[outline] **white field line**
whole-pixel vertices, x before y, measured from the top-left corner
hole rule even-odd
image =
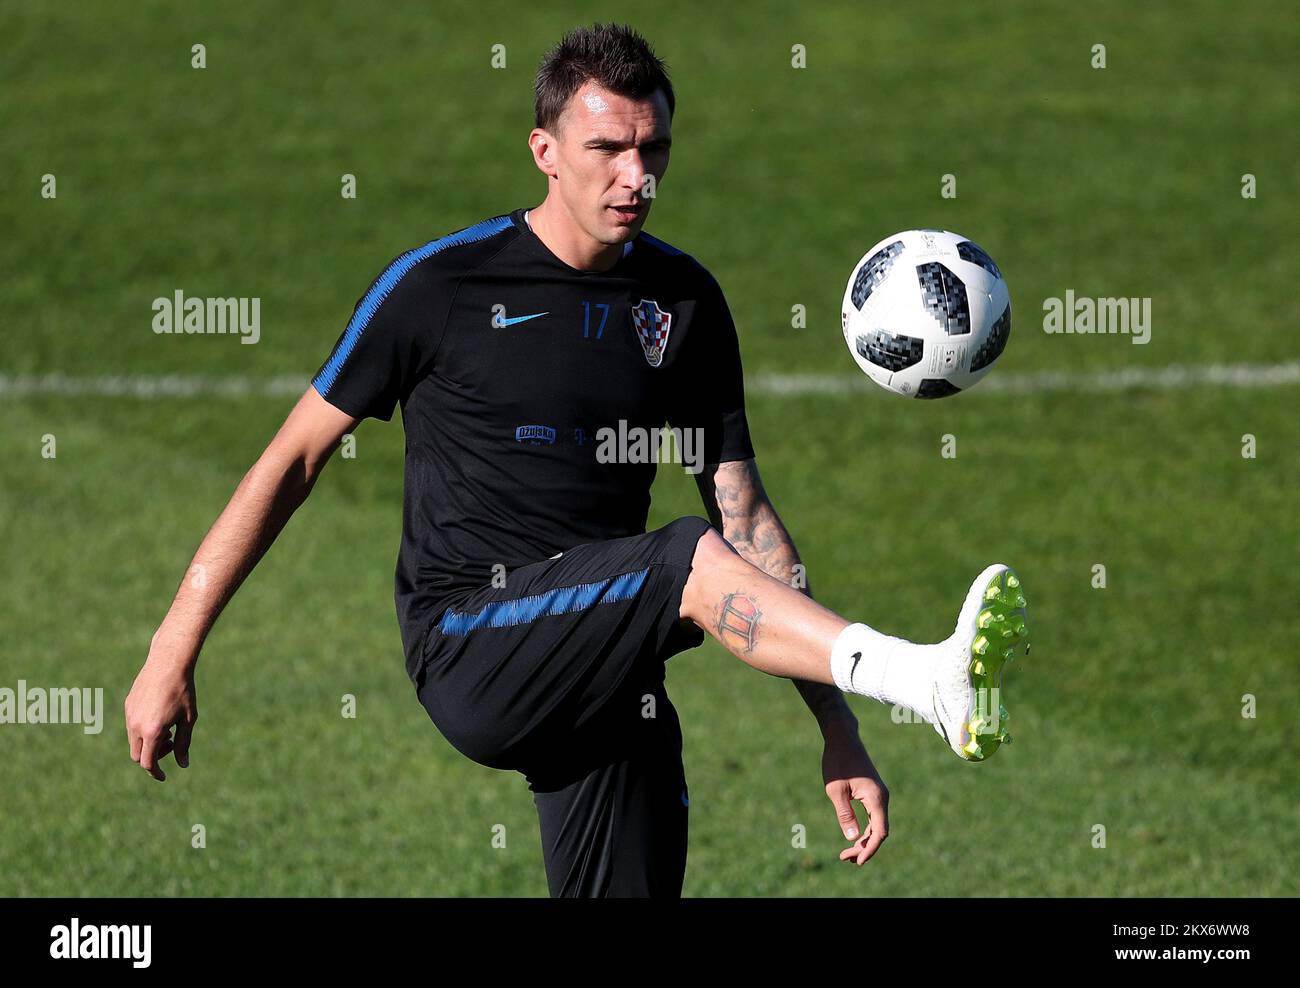
[[[992,373],[974,389],[974,394],[1109,393],[1143,389],[1178,390],[1201,386],[1236,388],[1266,388],[1300,383],[1300,361],[1265,365],[1236,365],[1168,366],[1161,368],[1129,368],[1097,372]],[[139,400],[260,397],[279,398],[298,397],[309,385],[310,379],[294,375],[262,378],[238,375],[218,377],[183,375],[116,375],[79,377],[60,374],[38,375],[13,375],[0,373],[0,400],[38,396],[131,398]],[[874,391],[876,387],[862,374],[759,374],[751,375],[746,382],[747,393],[774,397],[849,394]]]
[[[974,394],[1029,394],[1050,392],[1091,393],[1121,392],[1141,389],[1178,390],[1201,386],[1236,388],[1272,387],[1300,383],[1300,361],[1267,365],[1216,365],[1188,366],[1172,365],[1161,368],[1129,368],[1097,372],[1071,372],[1061,371],[1015,374],[993,372],[972,389]],[[778,396],[796,396],[830,394],[848,394],[873,390],[877,387],[863,375],[761,374],[746,381],[746,392]]]
[[[79,377],[57,374],[37,376],[0,374],[0,399],[37,396],[134,398],[143,400],[201,398],[288,397],[300,396],[310,384],[310,379],[298,375],[263,378],[238,375],[218,377],[207,377],[187,375],[115,375]]]

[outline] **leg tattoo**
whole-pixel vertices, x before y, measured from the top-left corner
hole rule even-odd
[[[747,654],[752,653],[757,637],[758,626],[762,616],[755,598],[741,592],[734,592],[724,596],[718,610],[717,629],[719,639],[725,644],[731,644]]]

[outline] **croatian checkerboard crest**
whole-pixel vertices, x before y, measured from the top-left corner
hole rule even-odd
[[[631,310],[633,325],[647,361],[653,367],[657,367],[661,364],[667,344],[672,318],[671,314],[662,311],[656,301],[641,299]]]

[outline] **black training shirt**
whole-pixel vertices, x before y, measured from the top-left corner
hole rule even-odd
[[[704,440],[690,467],[753,457],[745,412],[738,342],[730,312],[717,281],[692,257],[642,232],[627,244],[617,264],[605,272],[577,271],[555,256],[529,228],[521,208],[432,241],[395,259],[365,293],[313,385],[326,400],[351,416],[389,419],[400,402],[406,435],[403,531],[396,572],[396,601],[409,675],[416,676],[426,629],[458,595],[489,584],[497,573],[553,556],[576,545],[643,533],[656,469],[646,438],[667,423]],[[666,463],[675,448],[684,460],[696,449],[691,443],[667,447],[658,457]]]

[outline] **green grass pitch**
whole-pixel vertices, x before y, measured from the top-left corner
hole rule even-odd
[[[570,27],[604,18],[634,23],[667,59],[679,97],[672,163],[646,230],[696,255],[722,282],[738,325],[748,379],[789,372],[857,376],[837,326],[843,282],[865,248],[895,230],[936,225],[976,238],[1002,265],[1017,313],[1009,347],[991,378],[1296,361],[1297,21],[1287,4],[1052,4],[824,5],[554,4],[19,4],[0,4],[0,376],[182,375],[310,378],[372,277],[399,251],[541,197],[543,183],[527,156],[532,74],[540,53]],[[990,560],[1013,564],[1029,591],[1034,648],[1004,684],[1016,742],[984,765],[961,764],[927,725],[892,724],[887,708],[854,697],[864,739],[892,792],[891,841],[861,870],[836,861],[843,842],[821,784],[817,727],[790,684],[751,672],[712,643],[670,661],[668,687],[682,715],[692,811],[687,896],[1297,895],[1296,662],[1298,385],[1009,393],[990,385],[942,402],[903,401],[878,391],[780,396],[754,385],[748,405],[762,475],[805,560],[817,598],[848,617],[923,641],[945,636],[970,579]],[[103,686],[104,732],[0,724],[0,895],[545,895],[536,816],[523,778],[467,762],[432,727],[405,678],[392,600],[404,450],[400,422],[363,424],[354,460],[333,459],[313,494],[219,622],[198,664],[199,719],[190,767],[157,786],[128,759],[121,704],[193,549],[292,404],[288,398],[135,399],[0,392],[0,684]],[[262,341],[154,335],[150,301],[176,291],[262,298]],[[1152,341],[1044,334],[1040,304],[1065,294],[1152,297]],[[650,525],[703,510],[689,477],[661,467]],[[356,175],[358,198],[340,197],[341,175]],[[340,717],[342,695],[357,697],[357,718]],[[956,176],[957,198],[940,197],[942,175]],[[206,45],[207,68],[191,68],[193,44]],[[44,174],[56,176],[57,199],[39,195]],[[492,45],[506,45],[506,68],[491,68]],[[793,45],[806,45],[807,68],[791,68]],[[943,435],[956,436],[957,458],[940,457]]]

